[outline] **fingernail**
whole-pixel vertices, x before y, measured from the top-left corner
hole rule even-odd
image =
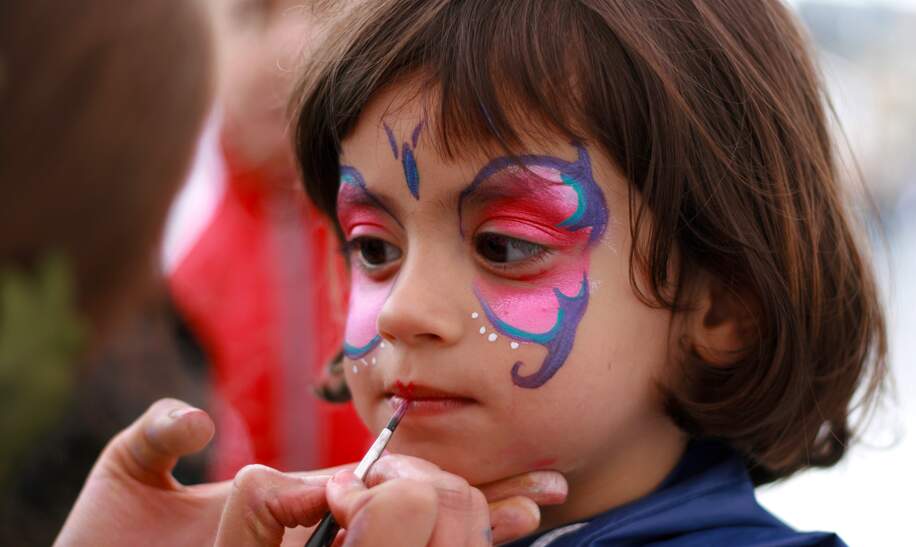
[[[338,485],[343,486],[349,486],[359,481],[353,472],[347,471],[340,471],[332,476],[330,480]]]
[[[533,482],[532,487],[532,492],[537,498],[537,502],[542,505],[549,505],[563,502],[568,494],[568,484],[562,476],[552,472],[544,472],[532,477]]]
[[[197,411],[201,409],[194,407],[181,407],[173,410],[169,412],[168,416],[174,420],[178,420],[184,416]]]
[[[566,482],[553,477],[552,479],[547,480],[543,486],[543,492],[546,493],[560,496],[564,496],[568,493],[568,488]]]

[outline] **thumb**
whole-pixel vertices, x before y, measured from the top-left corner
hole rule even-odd
[[[324,485],[329,477],[320,475],[299,477],[284,473],[262,465],[250,465],[245,467],[236,475],[231,492],[222,512],[215,547],[279,547],[286,528],[314,525],[327,510]]]
[[[104,450],[97,465],[101,471],[121,475],[125,474],[135,480],[154,487],[173,489],[179,486],[171,474],[178,458],[199,451],[207,445],[214,434],[215,426],[206,412],[174,399],[161,399],[153,404],[142,416],[115,437]]]

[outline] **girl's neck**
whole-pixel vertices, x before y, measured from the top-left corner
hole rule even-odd
[[[542,507],[540,532],[570,523],[580,521],[646,496],[659,486],[679,462],[686,447],[687,436],[666,418],[652,427],[644,428],[630,439],[611,448],[597,461],[565,474],[569,485],[569,494],[565,503],[558,506]]]

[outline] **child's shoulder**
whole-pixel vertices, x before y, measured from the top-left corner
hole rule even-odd
[[[565,547],[595,545],[647,545],[681,547],[718,545],[741,546],[774,546],[785,547],[808,546],[839,547],[846,544],[833,533],[814,532],[804,533],[796,531],[772,515],[757,503],[753,485],[741,458],[729,448],[714,442],[694,441],[690,446],[679,464],[666,480],[654,492],[643,498],[601,514],[587,521],[558,528],[516,543],[511,547]]]

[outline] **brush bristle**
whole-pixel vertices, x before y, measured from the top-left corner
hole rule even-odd
[[[398,424],[406,413],[410,405],[410,401],[405,399],[401,401],[394,414],[390,420],[387,428],[393,430]]]

